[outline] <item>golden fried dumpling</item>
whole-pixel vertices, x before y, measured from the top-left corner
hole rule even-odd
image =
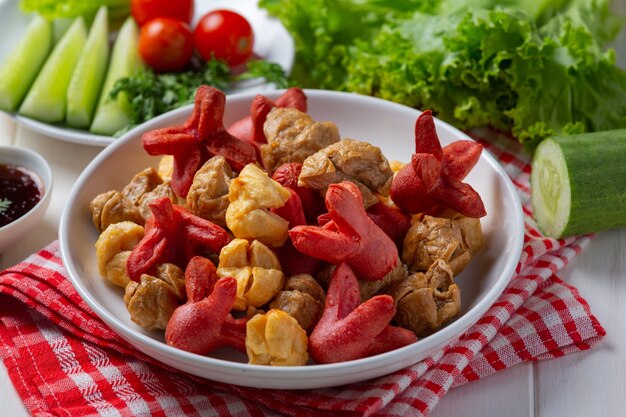
[[[159,160],[157,168],[157,173],[165,183],[165,181],[170,182],[173,174],[174,164],[174,159],[172,155],[163,155]]]
[[[107,279],[112,283],[123,288],[130,282],[126,269],[126,261],[131,251],[144,236],[144,227],[129,221],[124,221],[109,225],[101,234],[95,244],[97,261],[99,274]]]
[[[404,280],[408,275],[408,267],[402,262],[398,262],[396,266],[389,273],[379,280],[372,280],[358,279],[359,289],[362,302],[384,292],[391,284]]]
[[[244,239],[234,239],[220,251],[217,273],[220,278],[231,276],[237,280],[237,297],[232,309],[244,311],[250,306],[259,307],[270,301],[282,288],[284,280],[284,276],[276,254],[260,241],[255,240],[251,243]]]
[[[291,196],[289,190],[270,178],[265,172],[255,165],[248,163],[230,185],[228,198],[230,202],[225,217],[227,226],[237,238],[248,239],[255,239],[271,247],[281,247],[288,238],[288,222],[281,217],[274,213],[270,212],[269,208],[277,208],[283,206]]]
[[[177,265],[165,263],[158,266],[156,277],[144,273],[138,282],[131,281],[125,288],[124,301],[133,322],[149,330],[156,329],[165,329],[175,309],[186,300],[184,273]]]
[[[325,292],[316,280],[311,276],[307,274],[298,274],[290,277],[286,280],[282,290],[276,296],[270,304],[270,308],[275,309],[279,309],[286,312],[296,319],[300,326],[307,331],[311,330],[320,318],[323,310],[325,298]]]
[[[306,158],[329,145],[341,140],[337,126],[331,122],[317,122],[309,115],[296,109],[287,107],[283,108],[276,107],[269,112],[263,128],[267,143],[260,146],[261,154],[264,166],[271,172],[285,163],[294,162],[302,163]]]
[[[150,167],[138,173],[133,177],[130,183],[126,185],[122,191],[122,195],[133,203],[138,209],[145,222],[152,214],[148,204],[162,197],[168,197],[172,203],[177,203],[177,196],[171,188],[169,181],[164,182],[155,169]]]
[[[196,173],[186,198],[187,206],[192,213],[198,216],[211,221],[223,227],[226,227],[226,211],[229,204],[228,193],[229,195],[229,187],[235,175],[225,158],[221,156],[214,156],[206,162],[203,165]]]
[[[273,309],[264,314],[257,314],[247,322],[247,327],[245,345],[250,364],[278,366],[297,366],[306,365],[308,361],[308,339],[306,333],[294,318],[282,310]]]
[[[427,271],[436,260],[443,260],[449,264],[455,275],[459,274],[470,261],[472,253],[463,236],[462,230],[457,221],[446,218],[442,218],[426,215],[421,219],[415,218],[405,237],[401,259],[407,264],[411,272]]]
[[[394,299],[396,306],[396,312],[394,319],[400,326],[413,331],[419,336],[426,336],[436,331],[445,323],[459,315],[461,308],[460,288],[454,283],[452,268],[444,261],[440,259],[435,261],[426,273],[418,272],[391,286],[388,292]]]
[[[302,170],[298,179],[298,185],[325,192],[330,184],[349,181],[355,184],[362,193],[364,207],[369,207],[379,202],[377,195],[388,196],[393,178],[393,174],[388,161],[379,148],[366,142],[350,139],[344,139],[322,149],[306,159],[303,163]]]
[[[104,231],[109,225],[124,221],[128,221],[143,225],[145,220],[137,207],[129,200],[123,196],[121,192],[113,190],[97,195],[90,203],[90,210],[93,222],[98,232]]]
[[[438,214],[441,217],[448,218],[455,222],[459,227],[461,231],[461,234],[466,245],[469,249],[472,255],[478,252],[482,248],[483,242],[483,236],[481,224],[479,218],[467,217],[451,209],[447,209]]]
[[[123,188],[122,193],[125,197],[135,205],[138,206],[141,198],[144,194],[150,191],[163,182],[163,181],[154,168],[149,167],[134,175],[129,183]]]

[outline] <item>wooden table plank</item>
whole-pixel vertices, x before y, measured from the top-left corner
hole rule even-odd
[[[430,416],[434,417],[448,417],[452,416],[475,417],[534,417],[534,400],[533,367],[532,363],[524,363],[517,366],[496,373],[478,381],[473,382],[452,390],[441,400],[438,406]]]
[[[588,301],[592,311],[607,331],[607,336],[601,344],[589,351],[553,360],[537,362],[535,382],[537,397],[537,405],[540,417],[581,416],[624,416],[626,408],[626,396],[624,392],[626,385],[626,327],[624,323],[626,310],[626,229],[600,233],[594,240],[560,275],[568,282],[578,288],[582,297]]]
[[[12,119],[4,113],[0,112],[0,145],[8,145],[12,144],[15,133],[16,126]]]
[[[0,399],[1,409],[0,414],[9,417],[26,417],[30,415],[22,402],[9,377],[6,368],[3,363],[0,362]]]

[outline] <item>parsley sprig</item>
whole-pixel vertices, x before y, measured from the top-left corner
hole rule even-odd
[[[2,198],[1,200],[0,198],[0,214],[2,214],[9,209],[9,208],[12,203],[12,201],[6,198]]]
[[[117,81],[109,95],[110,99],[116,99],[122,94],[121,102],[125,111],[129,116],[131,124],[114,135],[118,136],[135,126],[166,112],[193,102],[197,88],[201,85],[209,85],[226,92],[231,88],[232,84],[238,81],[256,78],[262,78],[280,88],[288,87],[290,82],[280,65],[263,60],[254,60],[249,63],[246,71],[238,75],[233,75],[225,61],[214,59],[203,65],[195,63],[194,68],[182,72],[157,74],[148,68],[134,76],[123,78]]]
[[[257,78],[263,78],[266,82],[274,84],[275,88],[280,89],[286,88],[294,84],[286,76],[282,67],[278,64],[262,60],[256,60],[248,62],[247,70],[235,78],[238,80],[245,80]]]

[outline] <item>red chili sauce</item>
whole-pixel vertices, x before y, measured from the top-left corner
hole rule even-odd
[[[14,221],[24,215],[36,205],[41,199],[43,195],[43,183],[37,174],[25,168],[16,165],[8,164],[0,164],[0,227],[4,226]]]

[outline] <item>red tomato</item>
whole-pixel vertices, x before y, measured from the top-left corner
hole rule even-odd
[[[141,28],[139,40],[139,52],[144,61],[154,69],[160,72],[181,70],[189,61],[193,52],[193,36],[187,24],[179,20],[165,17],[152,19]]]
[[[242,16],[235,12],[227,10],[215,10],[208,13],[201,18],[194,31],[194,37],[195,47],[203,58],[207,61],[211,59],[212,53],[216,58],[224,60],[232,67],[242,63],[250,57],[252,53],[254,41],[254,35],[251,27],[248,21]]]
[[[131,0],[131,12],[138,25],[142,26],[149,21],[158,17],[170,17],[181,20],[189,24],[193,18],[194,10],[194,0]]]

